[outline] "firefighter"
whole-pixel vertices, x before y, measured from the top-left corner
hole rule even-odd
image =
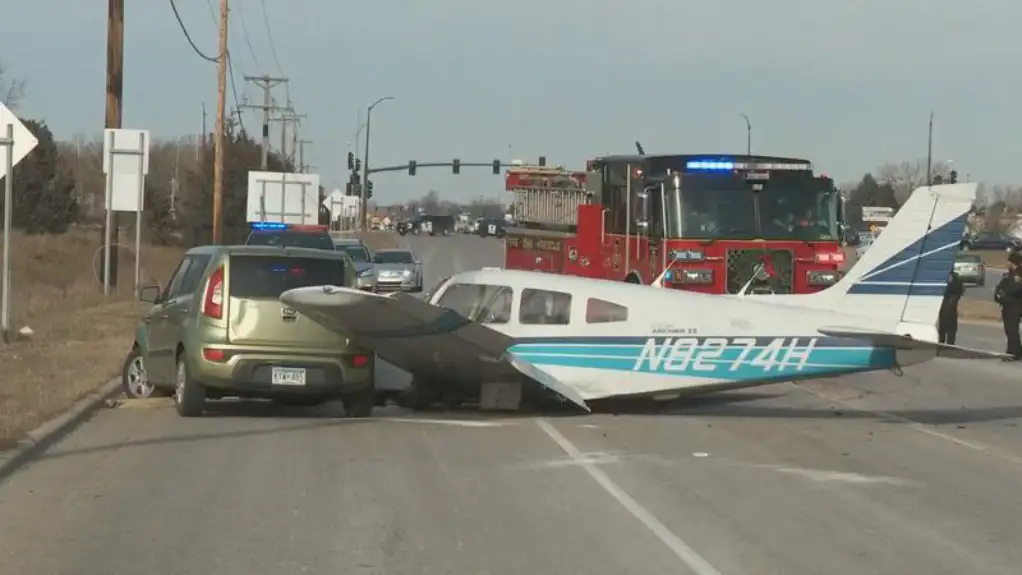
[[[958,323],[958,305],[961,298],[964,294],[964,284],[956,272],[952,271],[948,280],[939,313],[938,325],[939,341],[949,345],[955,345]]]
[[[1007,342],[1006,353],[1013,357],[1004,361],[1017,361],[1022,359],[1022,340],[1020,340],[1020,321],[1022,321],[1022,267],[1022,253],[1014,252],[1009,257],[1009,270],[996,286],[994,295],[995,301],[1001,305],[1001,316]]]

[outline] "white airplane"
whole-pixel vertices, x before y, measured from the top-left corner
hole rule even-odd
[[[1006,355],[937,343],[937,316],[968,214],[976,195],[977,184],[952,184],[918,188],[869,250],[840,281],[825,291],[806,295],[711,295],[604,280],[494,268],[458,273],[444,281],[425,301],[406,295],[383,296],[341,287],[324,286],[299,288],[282,293],[280,300],[314,321],[342,333],[413,376],[401,403],[417,409],[435,401],[481,398],[482,408],[502,407],[494,397],[511,392],[511,408],[544,388],[587,410],[591,401],[624,396],[649,396],[672,399],[684,393],[697,393],[877,370],[895,370],[940,356],[1007,359]]]

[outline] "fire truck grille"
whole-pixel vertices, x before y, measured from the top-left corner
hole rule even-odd
[[[765,258],[771,262],[775,276],[769,278],[764,272],[751,284],[747,293],[763,293],[790,294],[793,290],[794,257],[792,251],[779,249],[729,249],[727,253],[726,282],[726,293],[733,294],[740,292],[743,286],[748,282]]]

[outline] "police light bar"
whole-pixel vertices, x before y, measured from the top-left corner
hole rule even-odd
[[[288,228],[287,224],[282,223],[278,222],[253,222],[250,227],[254,230],[284,230]]]
[[[808,171],[812,171],[812,164],[807,162],[792,163],[758,162],[737,162],[727,159],[707,159],[705,160],[693,160],[686,163],[686,170],[692,171],[715,172],[729,172],[739,170],[777,170]]]
[[[288,224],[280,222],[251,222],[251,229],[258,231],[280,231],[284,230],[301,232],[304,231],[328,231],[328,226],[322,225],[300,224]]]

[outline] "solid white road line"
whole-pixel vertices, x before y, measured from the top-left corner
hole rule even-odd
[[[650,512],[629,495],[600,469],[550,423],[545,420],[536,420],[536,424],[575,462],[588,473],[590,477],[665,544],[685,565],[698,575],[722,575],[719,571],[670,530]]]

